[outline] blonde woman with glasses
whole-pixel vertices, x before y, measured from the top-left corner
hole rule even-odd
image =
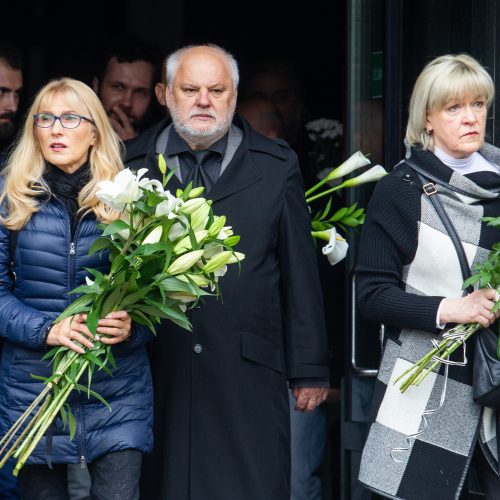
[[[32,378],[31,374],[50,376],[50,366],[42,357],[51,346],[65,346],[79,353],[92,346],[92,336],[86,325],[84,315],[78,315],[53,325],[53,321],[73,299],[68,291],[85,282],[86,268],[95,268],[106,274],[109,265],[108,256],[102,253],[88,255],[89,247],[100,234],[98,222],[111,222],[116,216],[95,197],[98,181],[112,179],[122,167],[120,141],[113,130],[98,98],[90,88],[80,81],[64,78],[49,83],[39,91],[29,111],[23,130],[9,159],[1,182],[0,259],[0,335],[4,341],[0,370],[0,435],[4,434],[40,391],[42,384]],[[20,472],[18,482],[22,497],[31,500],[68,500],[66,465],[76,463],[88,468],[92,479],[91,498],[102,500],[134,500],[139,498],[138,485],[143,452],[149,452],[152,447],[152,392],[149,366],[145,346],[151,335],[142,327],[132,324],[130,316],[124,311],[117,311],[99,321],[98,333],[103,334],[102,342],[114,345],[117,366],[112,379],[102,371],[94,373],[91,387],[111,404],[113,412],[96,400],[75,391],[69,402],[76,419],[76,436],[70,441],[68,429],[58,419]],[[15,277],[14,285],[10,280],[11,261]]]

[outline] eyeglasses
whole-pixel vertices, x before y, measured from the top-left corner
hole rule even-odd
[[[77,128],[80,124],[83,119],[91,123],[95,124],[94,121],[86,117],[76,114],[72,113],[68,113],[57,116],[51,113],[38,113],[34,115],[34,122],[36,126],[43,128],[48,128],[52,127],[56,120],[59,120],[61,124],[64,128],[71,129]]]

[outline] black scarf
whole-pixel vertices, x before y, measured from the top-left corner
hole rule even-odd
[[[44,174],[44,178],[51,192],[51,194],[64,203],[70,216],[71,226],[71,232],[73,236],[78,219],[77,217],[78,207],[78,197],[80,190],[90,181],[90,167],[89,162],[84,163],[78,170],[70,174],[65,172],[58,167],[50,163],[46,162],[46,169]]]

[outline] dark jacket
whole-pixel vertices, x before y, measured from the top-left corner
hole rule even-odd
[[[73,242],[70,241],[70,222],[68,213],[62,202],[53,197],[47,202],[42,202],[39,210],[18,234],[15,256],[16,284],[12,293],[9,275],[9,231],[0,225],[0,334],[4,340],[0,369],[0,435],[4,434],[43,388],[42,384],[32,378],[31,374],[50,376],[49,362],[40,360],[47,351],[44,341],[44,334],[51,323],[74,298],[67,292],[85,282],[86,268],[95,268],[107,273],[108,260],[106,255],[98,254],[88,256],[90,245],[101,233],[92,214],[87,215],[78,224]],[[112,408],[112,413],[100,402],[74,391],[69,400],[77,422],[77,433],[72,442],[58,417],[54,427],[51,458],[53,463],[74,463],[86,460],[91,461],[108,452],[134,448],[147,452],[152,449],[152,392],[150,371],[144,343],[152,337],[144,329],[134,326],[131,340],[114,348],[117,364],[112,378],[102,371],[94,372],[91,387],[109,402]],[[28,463],[45,463],[45,437],[35,450]]]
[[[227,222],[242,239],[235,249],[246,254],[240,273],[234,264],[220,281],[222,298],[208,297],[204,304],[190,313],[194,331],[190,333],[170,324],[165,324],[156,341],[153,352],[153,367],[155,391],[155,451],[143,470],[143,499],[208,500],[289,500],[290,448],[287,378],[329,378],[329,355],[323,317],[323,306],[317,270],[316,254],[310,234],[310,216],[304,198],[303,185],[295,153],[283,142],[273,142],[252,131],[246,122],[236,118],[235,123],[244,133],[243,139],[232,160],[207,197],[213,200],[214,214],[227,215]],[[151,176],[158,172],[153,152],[156,135],[165,127],[165,122],[128,144],[126,165],[136,168],[149,167]],[[170,191],[181,186],[175,176],[170,182]]]

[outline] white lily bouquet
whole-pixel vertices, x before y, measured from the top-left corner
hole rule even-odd
[[[332,207],[332,198],[330,197],[326,207],[315,214],[312,220],[312,237],[329,242],[322,249],[323,254],[326,255],[331,265],[338,263],[347,255],[348,244],[344,237],[338,233],[336,226],[338,226],[345,232],[362,224],[365,217],[364,208],[358,208],[357,202],[349,207],[343,207],[334,211]],[[381,165],[374,166],[356,177],[347,179],[326,190],[316,193],[320,188],[331,181],[338,180],[371,163],[359,150],[338,167],[328,170],[323,179],[305,192],[306,202],[309,203],[322,197],[330,195],[339,189],[354,187],[371,182],[375,182],[388,173]]]
[[[48,378],[33,376],[43,381],[46,386],[0,441],[0,468],[13,455],[17,462],[12,474],[17,475],[56,417],[60,415],[64,426],[68,425],[71,440],[75,433],[75,419],[66,400],[74,389],[96,398],[111,409],[106,401],[90,387],[93,371],[102,370],[110,374],[115,364],[111,346],[100,342],[96,332],[98,320],[113,311],[126,310],[134,322],[148,327],[155,333],[154,326],[165,318],[188,330],[192,328],[186,314],[187,305],[195,306],[203,295],[219,294],[218,279],[225,274],[228,265],[241,263],[245,256],[233,249],[240,239],[226,223],[226,217],[212,214],[211,201],[200,197],[204,188],[191,189],[191,185],[173,195],[165,187],[173,171],[167,177],[165,160],[160,155],[159,166],[163,176],[163,182],[142,177],[148,169],[140,169],[136,175],[127,169],[120,172],[113,181],[100,182],[97,198],[120,213],[120,218],[109,224],[102,224],[103,233],[92,246],[89,252],[108,251],[111,264],[109,273],[105,275],[96,270],[88,269],[94,280],[87,278],[87,284],[74,289],[72,293],[80,295],[56,318],[55,323],[80,313],[87,313],[87,326],[94,336],[93,347],[81,355],[61,345],[49,351],[43,359],[51,359],[52,375]],[[89,384],[84,386],[78,382],[86,372]]]

